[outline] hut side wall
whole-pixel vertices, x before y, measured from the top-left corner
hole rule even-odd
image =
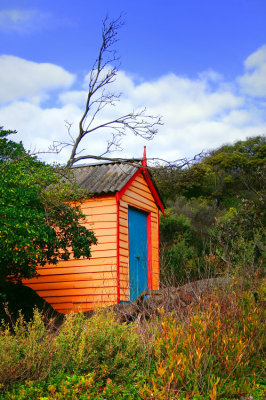
[[[139,174],[122,196],[120,200],[119,209],[119,239],[120,245],[119,244],[120,285],[120,301],[128,301],[130,297],[129,286],[129,273],[128,228],[128,207],[129,205],[143,210],[151,214],[151,280],[151,289],[159,289],[159,245],[158,240],[159,218],[158,209],[150,190],[142,174]]]
[[[83,213],[87,216],[85,226],[89,229],[93,230],[98,240],[98,244],[92,246],[92,259],[71,259],[68,261],[60,261],[56,266],[52,265],[47,265],[38,269],[40,277],[29,280],[23,282],[33,289],[59,312],[67,313],[72,310],[77,311],[84,311],[92,309],[98,306],[103,306],[116,303],[117,299],[117,206],[115,196],[105,196],[86,200],[81,206]]]

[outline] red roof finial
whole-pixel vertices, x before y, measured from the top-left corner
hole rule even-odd
[[[146,146],[144,146],[144,151],[143,155],[142,164],[143,167],[147,167],[147,163],[146,152]]]

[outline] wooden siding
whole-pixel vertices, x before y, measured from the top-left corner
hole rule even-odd
[[[150,272],[151,274],[151,279],[152,289],[159,289],[159,261],[158,224],[158,209],[152,194],[142,174],[139,174],[122,196],[119,205],[119,233],[120,243],[119,247],[120,271],[120,301],[128,301],[130,296],[129,289],[129,264],[128,241],[128,207],[129,205],[151,213],[151,260],[152,268]]]
[[[72,310],[77,311],[85,311],[93,308],[116,303],[117,295],[117,208],[115,196],[105,196],[107,197],[92,198],[82,203],[81,208],[87,218],[84,224],[87,228],[93,230],[98,240],[98,244],[92,246],[92,259],[71,259],[67,261],[60,261],[56,266],[48,264],[38,269],[40,276],[29,280],[25,280],[24,283],[33,289],[48,302],[59,312],[68,313]]]
[[[24,283],[32,288],[58,311],[64,313],[68,313],[72,310],[77,311],[84,311],[117,303],[120,289],[120,301],[129,301],[129,262],[128,239],[128,206],[132,206],[150,213],[151,233],[151,263],[152,267],[150,273],[152,289],[159,289],[159,276],[158,209],[152,194],[141,172],[126,190],[119,201],[119,220],[117,220],[117,205],[116,196],[106,196],[91,198],[82,203],[81,207],[86,219],[83,224],[89,229],[93,230],[98,240],[98,244],[93,246],[91,259],[71,259],[67,261],[60,261],[56,266],[48,264],[38,269],[39,277],[24,281]],[[119,291],[117,284],[118,271],[117,266],[117,259],[119,251]],[[117,245],[118,226],[119,228],[119,249]]]

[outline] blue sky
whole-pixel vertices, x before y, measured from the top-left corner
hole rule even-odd
[[[64,121],[71,121],[74,134],[83,109],[86,92],[85,78],[96,56],[100,43],[101,20],[108,14],[112,19],[123,13],[125,22],[119,33],[119,42],[115,45],[121,57],[121,68],[115,88],[124,93],[115,113],[147,106],[150,112],[162,115],[164,124],[152,142],[147,143],[149,156],[171,160],[192,156],[202,150],[211,149],[223,144],[251,136],[266,134],[266,0],[114,0],[110,1],[70,0],[45,1],[37,0],[0,0],[0,125],[18,130],[17,140],[22,140],[28,148],[45,150],[53,140],[63,140],[67,134]],[[121,156],[140,156],[145,141],[127,136]],[[108,137],[92,137],[84,144],[89,153],[101,154]],[[61,162],[67,159],[69,149],[65,149],[55,160]],[[102,118],[109,118],[111,113],[110,109]],[[54,157],[42,156],[50,160]]]

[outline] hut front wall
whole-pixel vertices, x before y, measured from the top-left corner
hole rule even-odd
[[[92,246],[92,255],[91,259],[71,259],[67,261],[60,261],[56,266],[48,264],[38,269],[39,277],[29,280],[25,280],[23,283],[32,288],[58,311],[64,313],[68,313],[72,310],[77,311],[83,311],[90,310],[94,308],[116,303],[117,299],[117,206],[115,196],[105,196],[86,200],[81,206],[83,212],[87,217],[84,225],[89,229],[93,230],[98,240],[98,244]]]
[[[130,297],[129,278],[129,261],[128,228],[128,205],[145,211],[151,215],[150,222],[151,220],[151,268],[149,272],[151,277],[151,288],[155,290],[159,289],[159,241],[158,232],[159,216],[158,209],[152,194],[142,174],[139,174],[122,196],[120,201],[119,208],[119,258],[120,292],[120,301],[128,301]]]

